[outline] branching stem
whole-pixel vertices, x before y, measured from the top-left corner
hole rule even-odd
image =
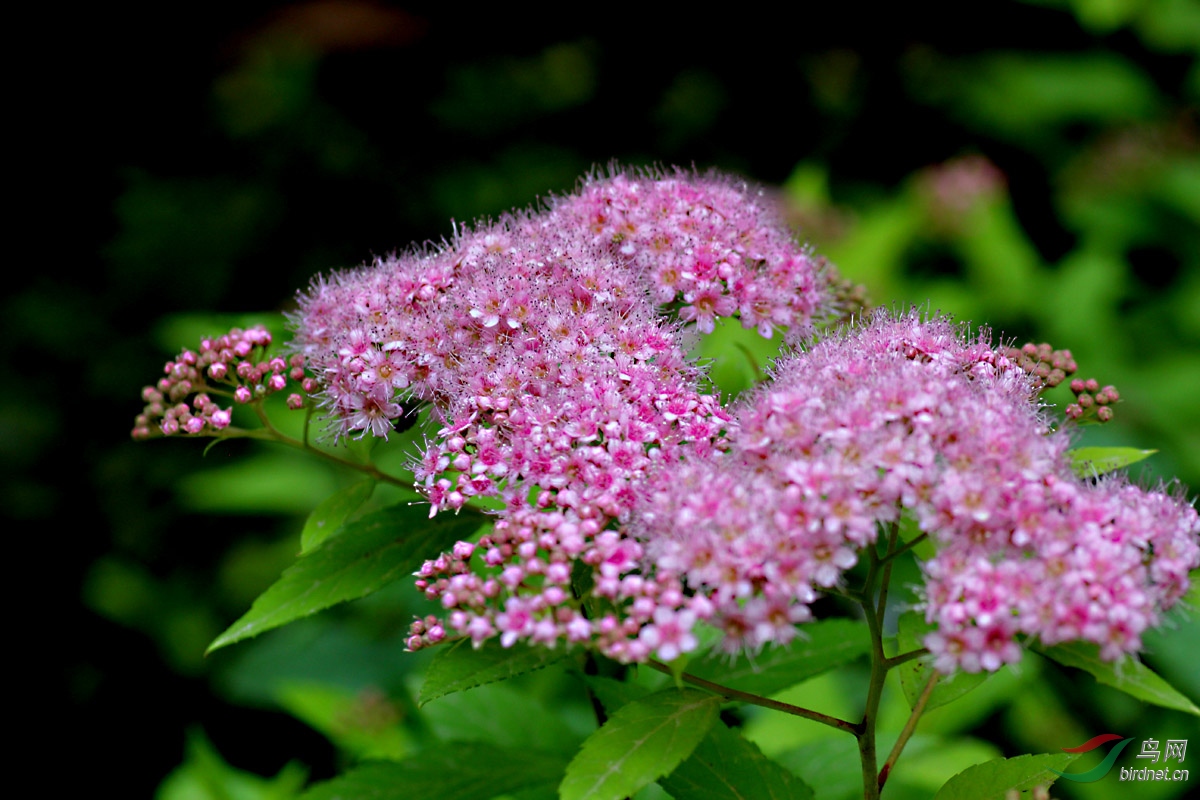
[[[298,449],[327,461],[365,474],[382,483],[386,483],[411,491],[413,487],[410,482],[383,472],[372,464],[351,461],[320,449],[308,442],[308,419],[305,420],[304,440],[295,439],[279,431],[271,422],[260,402],[256,402],[251,405],[263,426],[259,429],[227,428],[213,438],[230,439],[241,438],[275,442]],[[470,508],[464,507],[463,511],[472,512]]]
[[[925,655],[929,652],[927,648],[919,648],[914,650],[899,654],[893,657],[885,659],[885,668],[890,671],[891,669],[909,661]]]
[[[923,532],[902,546],[881,557],[881,561],[885,563],[889,563],[898,557],[908,552],[922,542],[928,539],[928,533]]]
[[[810,720],[857,735],[857,726],[848,721],[808,709],[728,687],[685,672],[680,677],[685,682],[712,692],[728,699],[768,708]],[[651,660],[646,664],[654,669],[669,675],[673,675],[671,668],[662,662]]]

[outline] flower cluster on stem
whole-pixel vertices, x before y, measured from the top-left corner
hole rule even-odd
[[[455,636],[545,645],[584,644],[620,662],[670,661],[698,646],[694,626],[703,619],[723,631],[726,649],[756,649],[793,640],[819,594],[841,590],[846,574],[887,528],[892,555],[901,522],[934,545],[935,555],[925,562],[924,613],[935,628],[925,642],[940,672],[992,670],[1020,659],[1020,640],[1093,642],[1108,660],[1140,649],[1142,633],[1186,592],[1188,571],[1200,563],[1198,514],[1176,489],[1146,490],[1118,477],[1084,482],[1070,471],[1068,429],[1055,429],[1037,398],[1078,370],[1070,352],[1041,345],[994,347],[985,331],[970,337],[942,317],[878,313],[814,340],[813,325],[851,297],[823,262],[795,243],[763,192],[721,175],[616,172],[532,211],[457,232],[452,242],[318,280],[299,300],[291,358],[264,356],[270,337],[264,329],[235,330],[173,360],[157,385],[148,388],[133,436],[221,433],[231,421],[213,395],[248,404],[297,380],[327,413],[335,437],[387,436],[421,405],[431,408],[435,427],[412,469],[434,516],[489,497],[496,522],[486,535],[428,559],[417,573],[417,587],[445,613],[415,621],[408,642],[412,650]],[[727,409],[686,354],[684,330],[711,331],[724,316],[769,337],[782,329],[795,349],[776,364],[770,382]],[[1075,378],[1068,418],[1110,418],[1117,391]],[[890,566],[882,566],[881,617]]]
[[[322,400],[338,435],[385,435],[416,402],[429,403],[439,426],[414,469],[432,512],[459,510],[476,496],[503,500],[493,530],[477,543],[465,542],[423,565],[417,586],[446,609],[448,629],[479,642],[589,643],[620,661],[642,661],[654,653],[668,659],[695,646],[692,626],[712,612],[710,600],[685,589],[669,571],[645,571],[645,547],[624,528],[648,475],[688,457],[702,459],[723,446],[730,420],[715,394],[702,390],[699,369],[687,359],[680,331],[689,323],[706,333],[724,316],[769,337],[780,327],[800,334],[825,307],[824,277],[816,260],[796,244],[762,192],[723,176],[619,173],[587,181],[575,194],[551,200],[543,212],[511,215],[494,224],[460,232],[443,248],[380,259],[371,266],[318,282],[300,301],[294,346],[323,378]],[[445,628],[420,620],[414,625],[409,646],[416,648],[440,638]],[[607,610],[588,614],[579,596],[578,570],[587,574],[591,593]]]
[[[1048,645],[1073,639],[1095,642],[1107,660],[1140,649],[1140,634],[1185,592],[1188,571],[1200,564],[1197,511],[1175,493],[1145,490],[1116,477],[1089,484],[1070,471],[1067,431],[1054,430],[1035,400],[1040,380],[991,346],[985,334],[965,339],[946,319],[878,313],[867,324],[824,339],[778,363],[773,383],[730,411],[737,423],[728,450],[707,459],[690,459],[656,474],[649,502],[637,509],[634,525],[655,567],[679,573],[687,590],[709,597],[730,648],[788,641],[819,591],[836,588],[863,548],[873,546],[878,528],[907,515],[936,546],[936,555],[924,564],[926,618],[938,627],[925,641],[942,672],[991,670],[1020,659],[1019,636],[1036,637]]]

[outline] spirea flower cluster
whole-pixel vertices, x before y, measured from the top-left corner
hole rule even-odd
[[[775,381],[732,411],[737,424],[726,452],[656,472],[651,500],[637,509],[633,525],[654,567],[677,573],[687,590],[709,597],[715,609],[712,619],[734,647],[789,641],[819,590],[836,587],[863,547],[874,545],[878,530],[908,514],[935,542],[938,554],[925,564],[926,619],[938,627],[926,642],[940,671],[994,669],[1020,658],[1017,635],[1035,636],[1048,645],[1075,639],[1097,643],[1108,660],[1140,649],[1140,634],[1186,591],[1188,570],[1200,564],[1197,513],[1188,503],[1161,491],[1147,491],[1114,478],[1090,484],[1073,476],[1067,459],[1068,435],[1053,431],[1035,400],[1038,379],[992,348],[985,336],[965,340],[946,320],[877,314],[867,326],[827,338],[777,364]]]
[[[733,316],[768,337],[778,328],[804,333],[824,306],[824,281],[817,264],[776,218],[765,195],[731,179],[678,172],[670,175],[620,173],[589,181],[575,194],[552,200],[544,212],[514,215],[457,235],[452,243],[428,252],[392,257],[317,284],[300,301],[295,346],[323,379],[323,401],[340,435],[387,435],[394,422],[417,403],[430,403],[441,426],[414,471],[435,512],[460,509],[472,496],[498,496],[506,503],[491,532],[476,544],[464,542],[421,568],[418,585],[445,608],[450,629],[481,641],[590,642],[610,656],[628,662],[683,650],[695,620],[711,613],[706,597],[686,592],[674,575],[644,569],[644,546],[623,529],[648,475],[688,456],[701,460],[722,446],[729,419],[715,395],[701,391],[698,368],[687,360],[680,336],[682,324],[711,332],[718,318]],[[588,618],[572,588],[578,567],[590,575],[593,596],[609,603],[609,612]],[[444,626],[420,620],[409,643],[414,648],[445,636]]]
[[[488,534],[430,558],[418,572],[417,586],[445,612],[414,622],[408,644],[413,650],[455,635],[554,646],[583,643],[623,662],[673,658],[695,648],[699,620],[717,626],[730,650],[788,643],[820,593],[836,588],[882,529],[903,522],[933,541],[937,554],[925,564],[925,614],[936,628],[926,641],[939,669],[993,670],[1020,657],[1019,638],[1094,641],[1107,659],[1138,650],[1142,632],[1186,591],[1188,570],[1200,564],[1197,512],[1176,493],[1145,490],[1118,479],[1083,482],[1069,468],[1067,432],[1054,430],[1036,399],[1042,387],[1062,381],[1077,368],[1066,351],[995,349],[986,335],[967,337],[943,318],[881,314],[810,343],[813,320],[831,312],[835,290],[819,261],[795,244],[763,193],[725,177],[616,172],[533,211],[460,232],[446,245],[394,257],[317,282],[300,300],[293,347],[320,379],[319,397],[337,436],[385,436],[420,404],[430,406],[438,428],[413,468],[435,516],[486,496],[504,501]],[[772,382],[729,409],[703,387],[701,371],[685,354],[684,327],[708,333],[725,316],[768,336],[783,328],[798,349],[775,366]],[[1081,381],[1079,395],[1107,408],[1117,394]]]

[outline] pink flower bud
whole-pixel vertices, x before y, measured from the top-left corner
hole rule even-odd
[[[242,404],[249,403],[253,398],[252,394],[249,388],[245,386],[238,386],[235,392],[234,397],[235,401]]]

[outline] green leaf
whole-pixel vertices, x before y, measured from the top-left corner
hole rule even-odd
[[[967,673],[960,670],[949,676],[939,675],[938,682],[926,703],[925,710],[930,710],[951,702],[977,687],[991,676],[990,672]],[[928,658],[919,658],[901,664],[898,668],[902,688],[910,708],[915,706],[934,670],[928,662]],[[923,638],[935,627],[926,621],[920,612],[910,611],[900,616],[898,624],[898,645],[901,653],[923,647]]]
[[[863,795],[863,783],[860,758],[857,742],[853,737],[824,735],[798,747],[790,748],[776,755],[775,760],[801,779],[821,800],[852,800]],[[889,734],[881,734],[877,739],[877,753],[888,753],[891,745]]]
[[[420,713],[424,729],[433,735],[433,741],[470,741],[490,743],[500,747],[561,755],[565,762],[575,754],[580,744],[595,725],[591,709],[584,706],[550,700],[550,706],[528,685],[518,688],[510,683],[494,683],[444,697],[424,707]]]
[[[727,655],[717,654],[693,661],[689,669],[690,673],[740,690],[763,695],[773,694],[836,667],[866,655],[871,648],[866,623],[844,619],[832,619],[804,625],[798,638],[785,648],[773,648],[751,658],[741,653],[730,662]]]
[[[404,709],[377,689],[371,686],[358,691],[346,687],[313,681],[283,681],[274,694],[281,706],[290,714],[320,732],[340,749],[357,761],[376,759],[401,759],[418,749],[409,730],[400,724]]]
[[[307,768],[295,761],[287,763],[274,778],[269,779],[231,767],[200,731],[188,731],[185,761],[163,781],[155,795],[156,800],[226,800],[231,797],[240,800],[289,800],[298,796],[307,780]]]
[[[528,750],[512,750],[479,743],[447,743],[425,750],[417,756],[404,761],[367,764],[334,779],[314,786],[300,800],[412,800],[416,798],[436,798],[440,800],[488,800],[507,793],[552,786],[560,780],[564,766],[562,758]]]
[[[375,481],[370,478],[352,485],[332,495],[317,506],[310,514],[301,533],[301,554],[307,554],[341,529],[346,519],[369,499],[375,488]]]
[[[692,800],[809,800],[813,797],[813,790],[790,771],[762,754],[756,746],[718,721],[692,754],[668,777],[660,781],[660,785],[674,797]]]
[[[519,642],[508,648],[503,648],[497,639],[486,640],[477,650],[469,639],[462,639],[440,648],[427,670],[425,680],[420,691],[419,706],[443,696],[493,682],[502,681],[517,675],[539,669],[566,657],[566,649],[551,650],[545,647],[533,647]]]
[[[679,690],[671,688],[648,696],[623,706],[586,740],[568,767],[559,789],[561,800],[619,800],[627,797],[658,778],[670,772],[692,752],[717,721],[721,697],[692,689]]]
[[[481,518],[473,515],[441,515],[429,521],[421,507],[404,504],[387,508],[366,516],[346,526],[340,535],[329,540],[322,546],[297,560],[274,585],[256,599],[249,611],[216,639],[208,648],[209,652],[309,615],[339,603],[360,598],[412,573],[426,560],[474,532],[481,525]]]
[[[1076,641],[1048,647],[1034,644],[1031,649],[1063,665],[1084,670],[1093,676],[1100,683],[1111,686],[1137,699],[1156,705],[1200,716],[1200,708],[1142,662],[1133,658],[1118,662],[1106,662],[1099,657],[1099,648],[1095,644]]]
[[[1144,460],[1158,451],[1153,449],[1147,450],[1129,447],[1083,447],[1068,451],[1072,464],[1072,470],[1079,477],[1083,478],[1101,475]]]
[[[997,759],[973,766],[954,776],[938,792],[933,800],[1004,800],[1006,793],[1010,790],[1024,791],[1039,786],[1047,786],[1055,781],[1058,776],[1053,770],[1062,770],[1076,758],[1078,754],[1054,754],[1024,755],[1008,759]]]

